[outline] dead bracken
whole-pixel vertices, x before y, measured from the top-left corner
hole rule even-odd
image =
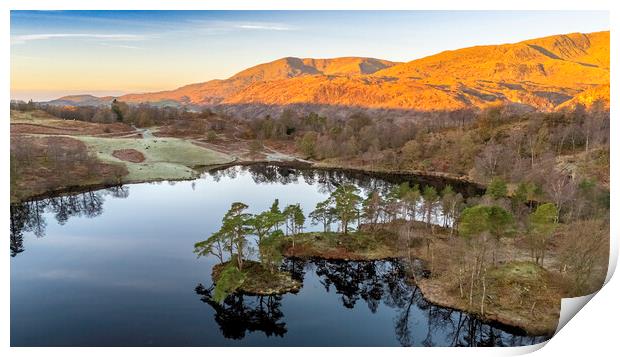
[[[254,261],[244,261],[244,265],[243,272],[247,274],[246,278],[242,285],[236,290],[245,294],[256,295],[273,295],[299,291],[302,285],[299,281],[295,280],[288,272],[276,271],[271,271],[258,262]],[[214,265],[212,272],[212,277],[213,281],[217,281],[222,271],[227,263]]]
[[[140,152],[134,149],[121,149],[119,150],[114,150],[112,154],[115,157],[121,160],[130,162],[135,163],[140,163],[144,161],[145,160],[145,156]]]

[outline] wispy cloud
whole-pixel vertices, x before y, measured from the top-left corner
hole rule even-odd
[[[249,22],[227,21],[215,21],[191,20],[188,23],[198,24],[198,27],[193,29],[193,31],[199,30],[203,33],[215,35],[239,31],[297,31],[296,27],[284,23],[264,22]]]
[[[101,43],[101,45],[109,47],[119,48],[126,49],[132,49],[141,50],[145,48],[143,47],[130,45],[120,44]]]
[[[294,30],[294,28],[285,24],[271,23],[244,23],[240,24],[237,24],[233,26],[240,29],[255,30],[279,31],[290,31]]]
[[[132,34],[108,34],[86,33],[44,33],[41,34],[16,35],[11,38],[11,44],[21,44],[32,41],[39,41],[57,39],[65,39],[69,38],[80,39],[94,39],[112,41],[138,41],[145,40],[147,36]]]

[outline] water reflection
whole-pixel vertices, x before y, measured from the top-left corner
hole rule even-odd
[[[212,297],[213,286],[206,288],[200,283],[195,289],[196,293],[201,296],[201,300],[211,306],[215,311],[214,319],[218,325],[223,336],[230,339],[240,340],[246,336],[246,332],[262,331],[267,337],[274,336],[282,337],[287,333],[286,323],[281,321],[284,316],[281,310],[281,296],[247,296],[237,293],[228,296],[221,304],[214,301]]]
[[[387,195],[392,187],[403,182],[408,182],[412,185],[417,184],[421,186],[431,185],[439,190],[448,183],[452,185],[456,192],[462,193],[465,197],[480,193],[478,187],[464,183],[410,176],[383,174],[378,176],[356,171],[288,167],[268,164],[255,164],[243,166],[234,166],[227,168],[209,171],[205,174],[209,176],[217,183],[223,178],[234,179],[241,175],[249,174],[255,184],[275,183],[286,185],[298,182],[302,180],[309,185],[316,185],[319,192],[327,194],[332,192],[339,186],[345,184],[354,184],[366,193],[374,191]],[[76,193],[13,204],[10,207],[10,252],[13,257],[24,251],[23,242],[23,234],[30,231],[38,238],[45,236],[46,221],[43,217],[45,212],[52,212],[56,220],[63,226],[71,217],[80,216],[91,218],[101,215],[106,196],[117,198],[127,198],[129,194],[129,188],[125,186],[118,186],[101,190]]]
[[[331,193],[339,186],[345,184],[352,184],[367,192],[376,191],[386,195],[394,185],[409,182],[411,186],[417,183],[420,187],[427,186],[433,186],[440,192],[448,183],[457,192],[466,197],[483,194],[484,190],[477,186],[462,181],[409,175],[383,173],[379,174],[371,174],[359,171],[301,167],[300,168],[267,164],[253,164],[242,166],[232,166],[227,168],[208,171],[206,174],[212,177],[217,182],[223,178],[235,179],[240,174],[249,173],[256,184],[272,183],[286,184],[297,183],[301,179],[309,185],[317,185],[320,192]]]
[[[372,314],[376,314],[380,307],[391,309],[394,314],[393,327],[396,338],[401,346],[515,346],[539,343],[549,338],[545,336],[528,336],[519,331],[486,323],[467,313],[437,306],[428,302],[417,287],[410,283],[404,263],[394,260],[372,261],[340,261],[317,259],[305,261],[297,259],[286,259],[282,269],[289,271],[296,278],[301,280],[310,275],[316,277],[326,292],[334,291],[345,308],[352,309],[359,303],[364,303]],[[211,293],[212,287],[207,289],[200,284],[196,288],[196,293],[215,310],[215,319],[225,338],[244,339],[246,331],[262,331],[268,336],[283,336],[287,331],[284,316],[280,309],[282,296],[261,297],[244,295],[239,293],[229,296],[222,305],[212,300]],[[305,286],[300,293],[304,293]]]
[[[78,217],[83,216],[89,218],[93,218],[102,214],[106,194],[116,198],[127,198],[129,194],[129,189],[125,186],[120,186],[94,191],[89,191],[37,200],[27,201],[10,205],[10,253],[13,258],[24,251],[23,238],[25,232],[31,232],[38,238],[44,237],[47,224],[43,215],[47,212],[53,213],[56,220],[60,225],[64,225],[71,217]]]

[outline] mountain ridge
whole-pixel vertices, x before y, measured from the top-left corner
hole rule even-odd
[[[520,105],[537,110],[554,110],[583,92],[609,82],[609,31],[586,33],[576,33],[548,36],[509,44],[476,46],[447,51],[402,63],[367,57],[344,57],[325,59],[286,57],[244,69],[229,78],[191,84],[167,91],[123,95],[117,99],[135,104],[145,102],[157,105],[232,106],[284,106],[309,104],[377,109],[391,109],[420,111],[453,110],[465,108],[482,108],[503,103]],[[599,99],[605,100],[605,91],[598,90]],[[64,103],[71,102],[67,97],[59,98]],[[94,99],[89,97],[87,102],[92,103]]]

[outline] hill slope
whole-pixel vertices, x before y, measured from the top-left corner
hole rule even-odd
[[[119,99],[130,103],[143,102],[159,102],[174,101],[185,104],[197,104],[201,105],[218,104],[230,96],[235,95],[255,83],[272,81],[314,75],[343,75],[347,76],[373,73],[379,70],[396,64],[392,62],[370,58],[348,57],[329,59],[317,59],[288,57],[246,69],[225,80],[216,80],[184,86],[174,90],[151,93],[123,95]]]
[[[545,37],[512,44],[479,46],[444,52],[405,63],[397,63],[372,58],[348,57],[329,59],[317,59],[288,57],[246,69],[225,80],[215,80],[189,85],[170,91],[124,95],[119,99],[131,103],[178,104],[238,106],[274,106],[307,105],[424,111],[449,110],[470,107],[480,108],[498,103],[511,103],[539,110],[552,110],[583,92],[609,82],[609,31],[586,34],[577,33]]]

